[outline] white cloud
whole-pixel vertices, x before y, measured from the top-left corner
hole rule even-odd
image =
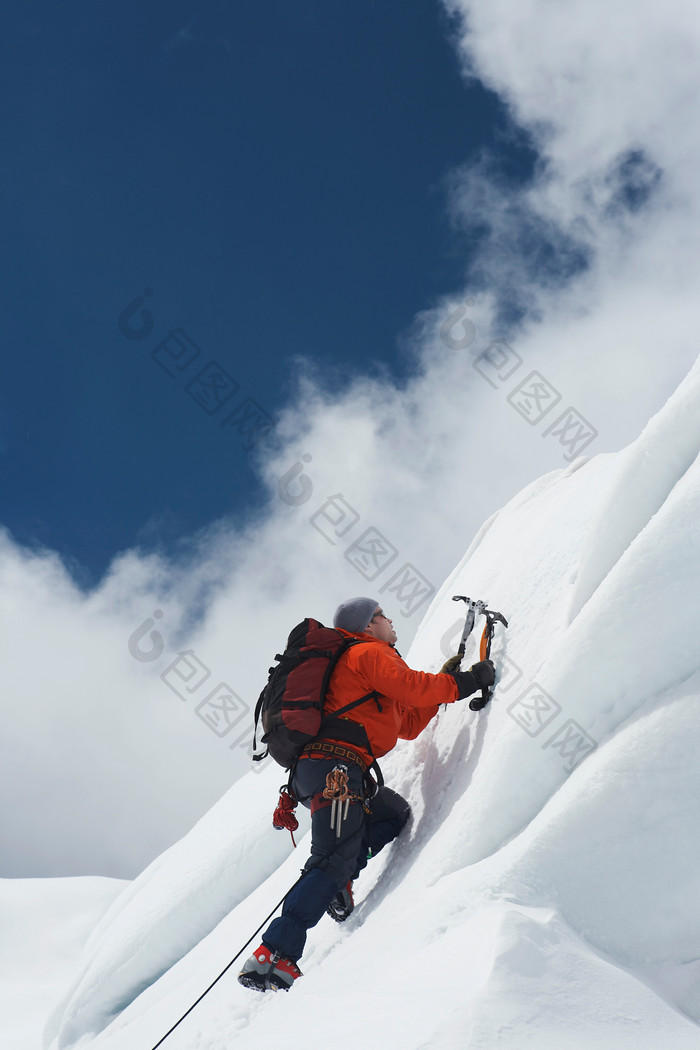
[[[463,553],[481,522],[535,476],[567,465],[568,449],[547,429],[566,408],[574,408],[599,432],[584,454],[617,449],[632,439],[675,387],[696,357],[698,172],[700,133],[693,111],[698,92],[698,19],[688,3],[638,4],[451,1],[448,9],[467,18],[460,34],[466,69],[500,93],[541,154],[531,183],[519,190],[498,181],[488,157],[454,174],[452,204],[455,223],[473,222],[490,231],[461,295],[427,307],[402,343],[415,372],[409,381],[358,380],[341,392],[323,390],[310,372],[303,378],[280,427],[277,447],[258,464],[270,497],[265,511],[244,527],[222,521],[195,539],[186,566],[175,566],[136,551],[121,557],[94,594],[81,593],[52,554],[28,555],[5,537],[0,552],[5,712],[0,788],[14,800],[5,816],[3,874],[81,871],[131,875],[187,827],[240,772],[244,761],[194,713],[199,699],[180,701],[159,677],[180,649],[191,650],[211,672],[206,688],[223,681],[252,704],[290,626],[307,614],[329,621],[336,603],[352,594],[374,594],[399,622],[399,647],[406,650],[422,613],[402,617],[400,595],[382,589],[406,562],[437,587]],[[378,530],[397,554],[370,580],[347,558],[348,549],[366,530]],[[536,370],[561,398],[543,419],[525,419],[516,388]],[[138,662],[128,653],[128,638],[158,608],[164,615],[153,624],[165,648],[158,660]],[[518,329],[506,330],[497,319],[504,294],[531,310]],[[562,246],[585,246],[588,267],[561,281]],[[532,247],[544,233],[554,247],[547,270],[533,264]],[[483,357],[491,342],[506,337],[510,341]]]

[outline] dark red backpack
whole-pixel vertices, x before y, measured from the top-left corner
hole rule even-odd
[[[349,638],[311,618],[307,618],[291,630],[284,653],[276,655],[277,665],[270,668],[268,681],[256,704],[253,746],[255,751],[259,720],[262,724],[263,734],[261,740],[268,750],[253,756],[255,761],[263,760],[268,754],[285,769],[291,769],[305,745],[317,738],[322,730],[332,738],[364,748],[371,754],[367,734],[362,726],[339,716],[372,698],[381,710],[377,693],[373,691],[345,706],[324,720],[323,706],[330,679],[340,657],[352,646],[363,643],[361,639]]]

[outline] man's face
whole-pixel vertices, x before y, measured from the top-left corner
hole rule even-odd
[[[393,627],[392,622],[383,612],[381,608],[378,606],[369,624],[365,630],[366,633],[393,646],[397,639],[397,634]]]

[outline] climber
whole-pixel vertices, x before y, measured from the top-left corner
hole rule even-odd
[[[301,878],[285,898],[282,914],[268,925],[260,946],[245,963],[238,979],[246,986],[260,990],[288,990],[301,974],[298,964],[304,949],[307,932],[326,912],[338,922],[346,920],[353,908],[352,884],[368,861],[399,834],[410,816],[410,806],[401,796],[371,776],[377,760],[391,751],[399,739],[415,739],[437,713],[440,705],[452,703],[494,683],[494,664],[488,659],[474,664],[468,671],[459,671],[460,656],[451,657],[437,674],[411,670],[394,647],[398,637],[391,620],[373,598],[361,597],[344,601],[335,612],[334,625],[342,634],[362,641],[344,652],[332,674],[325,698],[324,717],[367,695],[372,699],[349,710],[337,722],[351,721],[353,733],[339,733],[329,728],[304,748],[290,775],[290,790],[311,812],[311,852]]]

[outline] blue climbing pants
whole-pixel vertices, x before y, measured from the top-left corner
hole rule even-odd
[[[286,897],[281,916],[273,920],[263,937],[264,945],[296,963],[303,953],[308,929],[316,925],[339,890],[358,876],[367,863],[368,856],[374,856],[400,833],[410,815],[410,806],[400,795],[385,786],[378,787],[370,798],[366,797],[366,779],[362,769],[353,763],[340,763],[338,759],[309,757],[298,760],[290,785],[295,797],[311,810],[311,854],[304,867],[302,878]],[[332,810],[331,803],[322,797],[328,775],[340,764],[347,773],[349,793],[366,801],[351,801],[338,833],[337,813],[334,829],[330,827]]]

